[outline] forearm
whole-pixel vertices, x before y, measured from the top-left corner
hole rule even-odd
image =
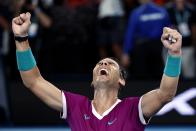
[[[31,87],[32,87],[36,80],[37,79],[40,77],[41,77],[39,70],[36,65],[35,67],[30,70],[26,71],[20,71],[20,74],[24,84],[25,84],[25,86],[30,88]],[[15,41],[16,43],[16,48],[17,50],[23,52],[21,51],[25,51],[29,49],[30,48],[28,40],[21,42]]]
[[[24,51],[30,48],[30,46],[28,40],[20,42],[19,41],[15,41],[16,45],[16,49],[19,51]]]
[[[171,101],[175,95],[177,90],[178,83],[179,77],[170,77],[164,74],[163,75],[161,82],[160,87],[158,90],[159,96],[161,98],[160,101],[161,99],[163,104],[164,104]]]
[[[167,103],[168,102],[172,100],[176,93],[178,84],[179,78],[181,67],[181,49],[180,51],[176,53],[171,53],[170,51],[168,57],[171,57],[166,59],[168,60],[167,61],[165,67],[164,72],[160,85],[159,93],[163,102]],[[173,59],[171,60],[170,58],[171,58]],[[169,67],[169,71],[168,69]]]

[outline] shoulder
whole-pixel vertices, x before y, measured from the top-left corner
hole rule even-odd
[[[132,10],[131,13],[133,15],[138,15],[142,14],[145,10],[146,5],[145,7],[145,5],[142,5]]]
[[[68,101],[73,101],[75,103],[76,102],[77,103],[82,102],[89,101],[88,97],[82,95],[69,92],[65,91],[62,91],[63,95],[65,96],[66,100],[66,101],[70,102]]]
[[[127,105],[132,106],[136,105],[136,107],[139,103],[140,97],[126,97],[128,98],[124,98],[122,101],[122,103]]]
[[[126,111],[126,116],[129,116],[127,117],[130,121],[131,119],[131,122],[136,124],[136,125],[140,127],[144,127],[148,122],[146,122],[143,116],[143,114],[141,108],[141,101],[142,97],[130,97],[126,98],[122,100],[122,104],[123,104],[125,105],[121,107],[124,109],[122,109],[125,113]]]
[[[126,110],[127,111],[132,114],[132,113],[136,113],[137,114],[136,112],[138,112],[138,108],[140,99],[140,97],[128,97],[123,99],[122,98],[121,104],[121,108],[123,108],[124,112]]]
[[[70,92],[62,90],[62,92],[65,96],[78,97],[87,98],[87,97],[82,95]]]
[[[157,5],[154,3],[150,3],[149,6],[152,10],[158,12],[162,13],[166,13],[167,12],[165,8],[161,6]]]
[[[123,100],[133,102],[138,101],[140,97],[126,97],[128,98],[124,98]]]
[[[62,118],[66,119],[64,118],[68,119],[68,122],[71,118],[75,118],[73,117],[78,116],[78,113],[80,113],[82,109],[83,110],[88,110],[90,106],[90,99],[89,101],[88,97],[81,95],[65,91],[62,91],[63,108],[63,111]]]
[[[82,107],[85,108],[89,107],[90,103],[90,99],[89,101],[88,97],[81,95],[69,92],[63,91],[62,92],[62,97],[64,94],[65,98],[64,96],[65,101],[64,99],[65,103],[64,103],[67,107],[68,113],[73,111],[74,110],[80,110]]]

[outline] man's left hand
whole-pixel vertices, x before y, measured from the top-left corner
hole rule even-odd
[[[162,37],[161,35],[161,40],[164,46],[164,47],[168,49],[168,53],[175,56],[180,56],[181,54],[182,38],[182,36],[177,30],[166,27],[164,27]]]

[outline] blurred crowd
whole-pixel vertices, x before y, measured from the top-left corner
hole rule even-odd
[[[29,30],[29,41],[33,52],[36,58],[39,67],[43,75],[48,76],[56,76],[76,74],[91,74],[93,67],[99,59],[106,57],[115,57],[119,59],[124,67],[129,71],[129,79],[143,79],[159,80],[163,72],[164,64],[167,54],[161,43],[160,39],[163,27],[168,26],[176,29],[183,35],[183,43],[182,79],[187,80],[191,80],[195,79],[196,73],[196,55],[195,51],[196,47],[196,4],[194,0],[5,0],[0,0],[0,96],[1,98],[0,107],[8,107],[6,104],[6,86],[10,80],[15,80],[19,78],[19,74],[17,70],[15,55],[15,50],[14,37],[12,33],[11,24],[12,18],[24,12],[29,12],[32,14],[31,21],[32,23]],[[0,113],[0,116],[9,116],[9,113]]]

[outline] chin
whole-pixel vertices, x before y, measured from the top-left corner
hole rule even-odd
[[[109,82],[111,80],[109,78],[103,77],[105,78],[99,77],[98,77],[96,81],[99,82]]]

